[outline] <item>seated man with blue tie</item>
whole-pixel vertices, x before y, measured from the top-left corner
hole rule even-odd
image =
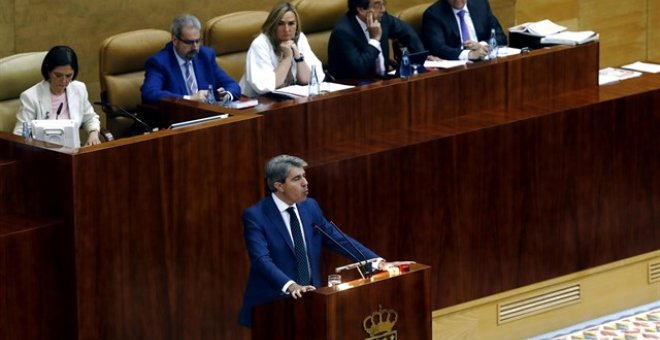
[[[299,158],[287,155],[280,155],[269,160],[265,167],[266,180],[271,194],[247,209],[243,214],[244,236],[251,264],[247,285],[238,323],[246,327],[251,327],[252,319],[252,310],[255,305],[266,303],[284,297],[300,298],[303,294],[322,285],[320,273],[321,248],[326,247],[345,256],[355,262],[362,260],[362,255],[366,259],[380,259],[370,264],[377,269],[386,264],[373,252],[355,240],[343,234],[332,224],[327,221],[317,202],[308,196],[309,189],[304,169],[306,162]],[[357,254],[352,254],[353,250],[358,250]]]
[[[390,15],[386,11],[387,0],[348,0],[348,11],[333,28],[328,42],[328,62],[330,74],[337,79],[350,78],[354,79],[377,78],[386,76],[390,63],[389,39],[396,39],[402,47],[406,46],[411,53],[424,51],[424,46],[412,27],[399,19]]]
[[[424,12],[422,24],[422,34],[425,46],[429,49],[430,53],[444,59],[453,60],[477,60],[484,59],[489,53],[490,49],[487,43],[491,35],[491,29],[495,29],[498,45],[507,45],[507,39],[499,22],[492,12],[488,0],[438,0]]]
[[[238,99],[241,94],[239,85],[219,67],[215,59],[215,51],[209,47],[201,46],[201,23],[194,15],[184,14],[174,19],[171,28],[172,40],[159,52],[147,60],[145,67],[145,79],[141,89],[143,102],[152,104],[164,98],[182,98],[202,102],[206,101],[209,85],[216,91],[216,99],[223,101]]]

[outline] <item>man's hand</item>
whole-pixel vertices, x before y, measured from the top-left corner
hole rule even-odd
[[[191,100],[199,102],[206,102],[207,98],[208,91],[206,90],[201,90],[196,93],[192,95],[189,96],[189,100]]]
[[[468,59],[473,60],[479,60],[484,58],[488,55],[489,51],[489,47],[488,46],[475,41],[469,41],[465,42],[463,46],[465,50],[470,50],[468,55]]]
[[[367,14],[367,29],[369,33],[370,38],[373,39],[380,41],[382,34],[382,30],[380,22],[374,18],[373,12],[369,11]]]
[[[310,285],[306,286],[302,286],[296,283],[294,283],[289,286],[287,290],[295,300],[301,297],[302,297],[303,293],[310,291],[312,291],[316,289],[315,287]]]

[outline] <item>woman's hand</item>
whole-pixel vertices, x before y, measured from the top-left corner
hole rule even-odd
[[[85,145],[85,146],[101,144],[101,142],[99,138],[98,131],[95,130],[90,132],[86,142]]]

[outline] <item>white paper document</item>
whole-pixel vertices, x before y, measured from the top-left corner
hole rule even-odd
[[[560,32],[566,30],[566,27],[556,24],[549,20],[545,19],[537,22],[530,23],[526,23],[509,28],[509,32],[520,33],[526,35],[539,37],[543,37]]]
[[[618,68],[609,67],[599,70],[599,85],[605,85],[618,82],[622,80],[628,79],[641,76],[641,72],[629,70]]]
[[[557,44],[573,46],[583,44],[588,42],[595,41],[599,39],[599,34],[593,31],[564,31],[559,33],[553,34],[540,39],[541,44]]]
[[[660,65],[656,64],[638,61],[631,64],[625,65],[621,67],[623,68],[638,71],[649,73],[659,73],[660,71]]]
[[[309,93],[308,85],[291,85],[286,87],[280,88],[272,92],[280,94],[293,98],[298,97],[307,97]],[[354,87],[354,86],[335,83],[329,82],[324,82],[320,84],[320,88],[321,92],[333,92],[350,88]]]
[[[520,54],[521,53],[521,49],[506,46],[502,46],[498,48],[497,55],[499,57],[503,57]]]
[[[426,60],[424,64],[425,69],[426,68],[439,68],[446,69],[465,65],[467,62],[467,60],[444,60],[436,61]]]

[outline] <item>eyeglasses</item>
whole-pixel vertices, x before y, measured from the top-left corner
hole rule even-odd
[[[200,45],[202,41],[201,39],[192,40],[188,40],[182,39],[179,37],[177,37],[177,41],[178,40],[184,43],[184,44],[192,46],[193,45]]]

